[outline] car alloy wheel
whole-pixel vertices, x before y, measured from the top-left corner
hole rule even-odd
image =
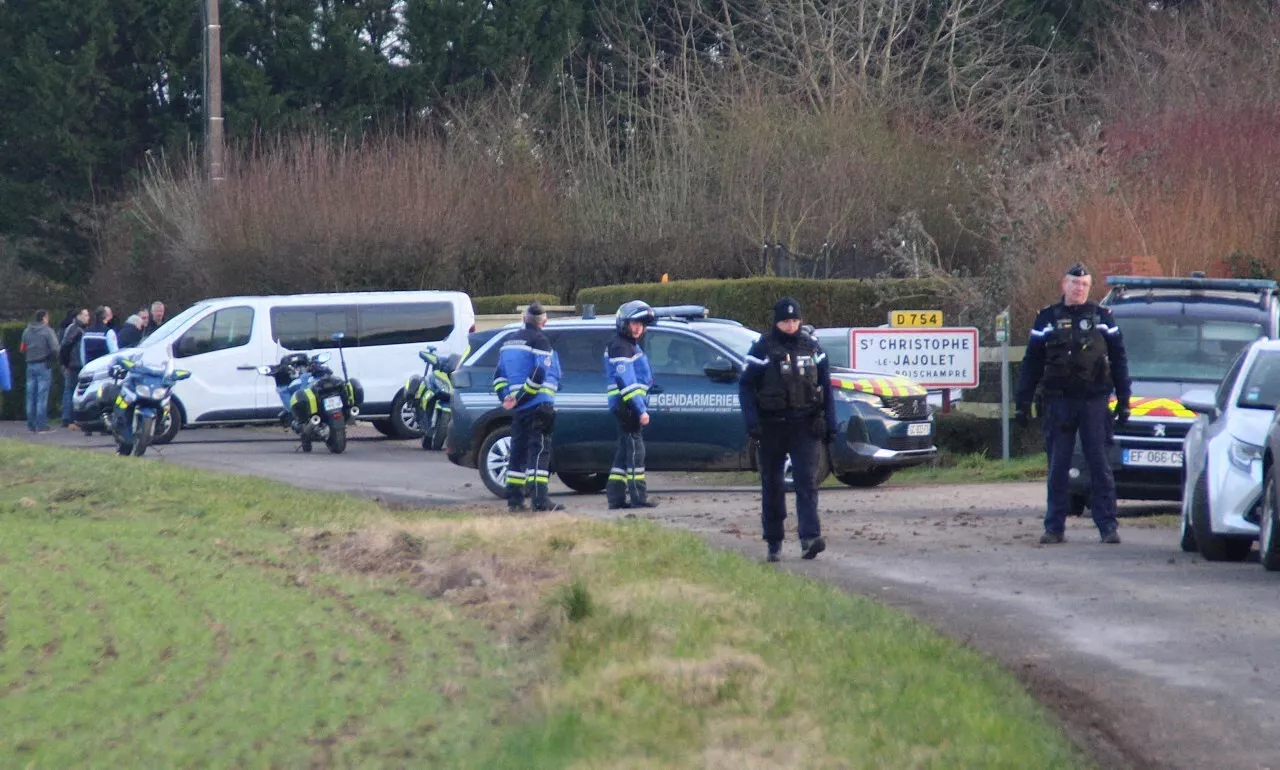
[[[491,487],[503,488],[506,484],[507,471],[511,450],[511,436],[504,436],[491,444],[484,461],[485,465],[485,471],[492,483]]]

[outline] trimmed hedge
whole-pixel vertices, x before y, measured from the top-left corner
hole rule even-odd
[[[828,280],[763,278],[743,279],[705,279],[643,284],[616,285],[582,289],[577,296],[577,305],[594,304],[599,315],[611,314],[625,301],[641,299],[655,306],[693,304],[707,306],[714,317],[733,319],[760,331],[772,326],[772,307],[780,297],[791,296],[800,302],[805,320],[817,327],[876,326],[887,323],[889,311],[900,309],[942,310],[947,326],[971,325],[961,289],[957,282],[945,279],[852,279]]]
[[[529,304],[533,301],[537,301],[544,305],[557,305],[561,302],[555,294],[506,294],[471,298],[475,314],[480,315],[509,314],[518,312],[516,307]]]
[[[1002,428],[999,420],[957,411],[947,413],[935,412],[936,442],[938,449],[960,455],[980,453],[992,458],[999,458],[1002,454]],[[1039,419],[1035,417],[1025,429],[1010,422],[1010,453],[1012,457],[1028,456],[1044,451],[1044,440]]]
[[[27,322],[0,322],[0,343],[7,352],[13,383],[13,389],[7,392],[0,392],[0,420],[25,420],[25,361],[20,351],[22,334],[27,326]],[[61,398],[63,382],[61,367],[55,367],[51,389],[49,408],[49,420],[51,425],[59,424],[61,417]]]

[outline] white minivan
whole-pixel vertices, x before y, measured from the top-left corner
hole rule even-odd
[[[417,353],[430,343],[447,355],[464,353],[476,316],[469,295],[453,291],[401,291],[218,298],[200,301],[169,320],[134,349],[123,350],[115,355],[137,351],[145,363],[160,363],[170,359],[193,374],[174,391],[171,423],[157,440],[168,441],[185,425],[245,424],[275,422],[282,408],[272,378],[258,374],[257,367],[276,363],[284,354],[337,348],[333,335],[343,332],[342,346],[349,374],[363,384],[365,396],[359,418],[371,421],[386,436],[409,438],[419,435],[412,408],[403,391],[406,380],[423,367]],[[106,376],[112,355],[89,362],[81,371],[75,396],[77,408]],[[336,349],[329,365],[341,375]]]

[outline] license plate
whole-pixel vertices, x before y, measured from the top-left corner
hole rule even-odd
[[[1121,452],[1123,465],[1140,466],[1165,467],[1177,468],[1182,466],[1183,460],[1183,451],[1174,450],[1126,449]]]
[[[337,396],[333,396],[329,397],[326,397],[323,402],[323,408],[327,411],[332,411],[340,409],[342,405],[341,397]]]
[[[908,425],[907,432],[908,436],[916,437],[929,435],[931,431],[931,423],[924,422],[922,423],[912,423]]]

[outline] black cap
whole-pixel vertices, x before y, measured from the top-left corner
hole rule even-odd
[[[783,320],[796,319],[802,318],[802,312],[801,307],[798,301],[791,297],[784,297],[774,304],[773,317],[775,324]]]
[[[535,300],[528,305],[525,311],[525,315],[532,317],[542,316],[546,314],[545,310],[541,303]]]
[[[1089,276],[1090,274],[1086,266],[1081,262],[1075,262],[1072,266],[1068,268],[1064,275],[1068,276],[1081,277]]]

